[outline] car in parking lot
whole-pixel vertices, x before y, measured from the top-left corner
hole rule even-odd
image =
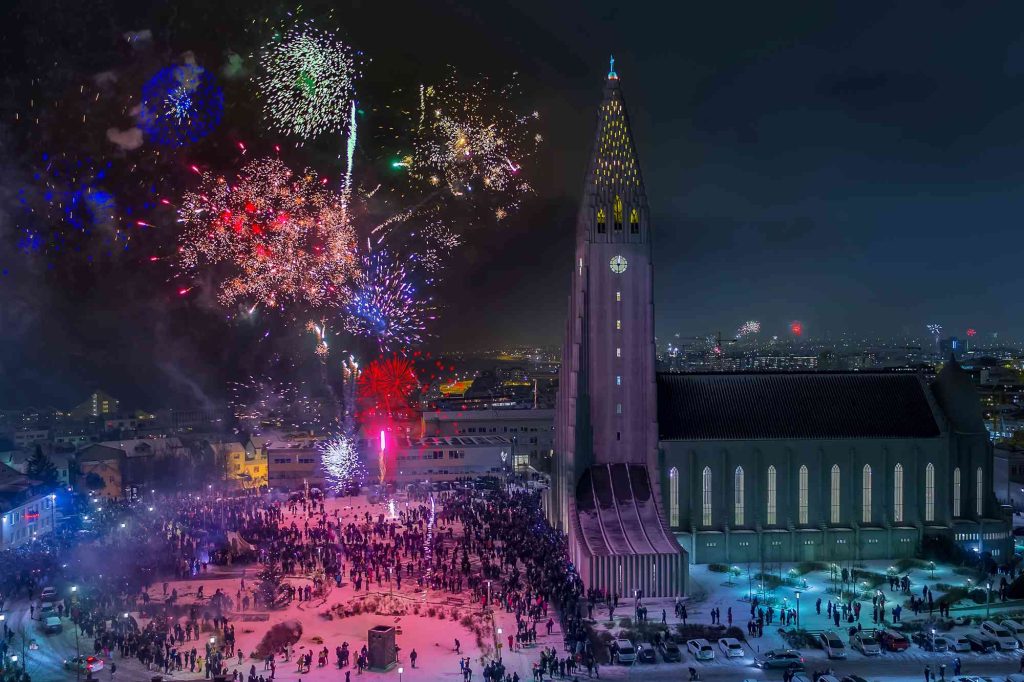
[[[903,634],[894,630],[888,629],[882,631],[879,636],[879,642],[884,649],[891,652],[906,651],[910,646],[910,642]]]
[[[54,615],[48,617],[43,621],[42,626],[45,633],[50,634],[60,633],[62,630],[62,623],[60,618]]]
[[[637,651],[637,660],[642,663],[657,663],[656,653],[653,645],[648,642],[643,642],[636,647]]]
[[[856,649],[866,656],[872,656],[881,654],[881,648],[877,639],[867,632],[859,631],[850,635],[850,644],[851,648]]]
[[[916,644],[927,651],[944,652],[948,650],[948,643],[945,638],[933,635],[929,632],[920,631],[912,634],[911,639]]]
[[[756,667],[767,669],[787,669],[791,667],[802,670],[804,661],[803,657],[797,651],[789,649],[776,649],[767,651],[760,655],[754,657],[754,663]]]
[[[946,633],[937,637],[946,640],[948,650],[954,652],[966,652],[971,651],[971,646],[965,635],[957,635]]]
[[[55,601],[57,598],[57,591],[55,587],[51,586],[48,586],[43,588],[40,594],[40,600],[44,602]]]
[[[855,674],[851,674],[843,677],[839,682],[869,682],[864,678]]]
[[[104,663],[102,659],[92,656],[76,656],[69,659],[64,660],[63,665],[65,669],[74,670],[78,670],[82,672],[91,673],[98,672],[104,668]]]
[[[830,630],[819,634],[818,643],[825,652],[829,659],[846,659],[846,648],[837,634]]]
[[[687,650],[696,660],[703,661],[709,661],[715,659],[715,653],[708,640],[702,638],[700,639],[692,639],[687,641]]]
[[[736,638],[725,637],[718,640],[719,647],[726,656],[727,658],[738,657],[743,657],[745,653],[742,645]]]
[[[662,658],[667,662],[681,662],[683,658],[682,650],[676,642],[668,638],[664,638],[658,643],[658,647],[662,655]]]
[[[1006,651],[1015,651],[1018,647],[1018,640],[1010,630],[992,621],[984,621],[979,628],[981,633],[995,640],[998,644],[1000,649]]]
[[[635,662],[636,658],[636,653],[635,649],[630,641],[626,639],[615,639],[612,644],[612,650],[618,663],[623,664],[631,664]]]
[[[817,682],[841,682],[837,676],[830,674],[826,674],[818,676]]]
[[[969,643],[972,651],[983,653],[992,653],[998,650],[998,641],[980,633],[972,633],[965,636]]]
[[[1006,619],[1001,622],[1002,627],[1003,627],[1010,631],[1022,646],[1024,646],[1024,624],[1012,619]]]
[[[1004,682],[1024,682],[1024,674],[1020,673],[1014,673],[1006,676]]]

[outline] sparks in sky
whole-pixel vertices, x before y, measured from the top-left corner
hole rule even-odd
[[[736,336],[737,339],[756,334],[761,331],[761,323],[755,320],[750,320],[743,323],[738,330]]]
[[[414,364],[411,359],[395,354],[372,361],[362,369],[358,379],[358,394],[365,421],[374,417],[390,418],[396,413],[409,407],[412,396],[419,386]]]
[[[297,302],[313,307],[337,305],[358,269],[355,238],[351,225],[345,220],[339,195],[329,190],[313,171],[295,174],[277,158],[254,159],[244,166],[234,182],[205,173],[201,189],[184,195],[179,212],[179,221],[185,226],[180,236],[179,257],[184,269],[192,272],[211,267],[218,282],[218,299],[223,305],[260,303],[271,308]]]
[[[789,326],[789,329],[792,335],[798,337],[802,336],[804,330],[802,322],[798,321],[792,321]]]
[[[374,339],[381,350],[417,345],[421,342],[428,321],[434,319],[434,309],[425,301],[419,298],[404,266],[387,251],[381,251],[364,258],[361,271],[355,279],[345,310],[345,327],[351,334]]]
[[[317,445],[321,453],[321,460],[327,479],[328,485],[335,491],[342,491],[352,485],[361,483],[365,475],[364,468],[360,460],[352,439],[344,435],[339,435],[321,442]]]
[[[264,47],[260,55],[261,72],[257,79],[259,93],[264,103],[264,113],[270,124],[277,131],[307,139],[325,133],[345,131],[349,124],[350,108],[355,95],[355,82],[358,77],[358,54],[339,41],[333,33],[318,30],[310,21],[290,29]]]
[[[214,77],[209,71],[193,64],[185,64],[160,70],[143,86],[139,116],[140,126],[149,138],[159,144],[178,147],[205,137],[220,123],[224,109],[223,92],[218,86]]]

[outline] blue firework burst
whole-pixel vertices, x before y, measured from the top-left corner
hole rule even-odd
[[[194,142],[208,135],[219,123],[223,115],[224,105],[223,93],[212,74],[204,68],[194,65],[187,64],[161,69],[143,86],[140,125],[148,137],[159,144],[178,147]]]

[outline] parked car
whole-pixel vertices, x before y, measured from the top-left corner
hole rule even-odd
[[[696,660],[705,661],[714,660],[715,656],[714,650],[706,639],[692,639],[687,641],[687,650]]]
[[[1018,647],[1018,641],[1015,635],[1008,629],[991,621],[984,621],[980,627],[980,631],[985,635],[997,641],[1000,649],[1006,651],[1015,651]]]
[[[742,644],[737,639],[727,637],[718,639],[719,647],[726,656],[727,658],[738,657],[743,657],[745,654]]]
[[[940,636],[940,637],[946,640],[948,650],[958,652],[966,652],[971,651],[971,646],[965,635],[959,635],[948,634]]]
[[[834,631],[830,630],[819,634],[818,640],[820,645],[829,659],[844,659],[847,657],[846,648],[837,634]]]
[[[872,656],[881,654],[881,648],[877,639],[870,634],[862,631],[851,634],[850,641],[851,648],[856,649],[866,656]]]
[[[891,629],[887,629],[882,631],[879,636],[879,642],[884,649],[891,652],[906,651],[910,646],[910,642],[903,634]]]
[[[62,630],[62,623],[60,618],[56,616],[48,616],[43,622],[43,628],[45,633],[50,634],[60,633]]]
[[[754,661],[756,667],[767,669],[786,669],[792,667],[799,669],[803,669],[804,658],[797,651],[786,649],[776,649],[767,651],[761,655],[755,656]]]
[[[912,641],[919,646],[927,651],[944,652],[948,650],[948,643],[945,638],[933,635],[929,632],[920,631],[914,633],[911,637]]]
[[[636,652],[631,642],[626,639],[615,639],[612,644],[612,648],[618,663],[623,664],[631,664],[635,662],[636,658]]]
[[[972,633],[965,636],[969,643],[972,651],[983,653],[992,653],[998,650],[998,642],[995,640],[981,633]]]
[[[1024,674],[1020,673],[1014,673],[1006,676],[1004,682],[1024,682]]]
[[[1024,646],[1024,624],[1012,619],[1002,620],[1001,625],[1012,633],[1021,645]]]
[[[869,682],[864,678],[855,674],[851,674],[843,677],[840,682]]]
[[[36,610],[36,617],[41,621],[42,621],[49,617],[57,615],[56,610],[53,603],[49,602],[44,602]]]
[[[664,638],[659,641],[658,646],[661,652],[663,659],[667,662],[681,662],[683,658],[682,650],[675,641],[667,638]]]
[[[840,682],[839,678],[833,675],[829,674],[819,675],[817,682]]]
[[[656,653],[653,645],[648,642],[642,642],[637,647],[637,660],[642,663],[657,663]]]
[[[78,670],[84,672],[98,672],[104,668],[104,663],[102,659],[92,656],[76,656],[69,659],[65,659],[63,663],[65,669],[74,670]]]
[[[51,586],[48,586],[43,588],[40,594],[40,601],[45,602],[55,601],[57,598],[57,591],[55,587]]]

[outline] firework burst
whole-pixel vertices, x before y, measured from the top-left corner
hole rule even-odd
[[[761,326],[760,322],[754,320],[750,320],[743,323],[738,330],[736,334],[737,339],[742,338],[759,333],[761,330]]]
[[[225,306],[243,302],[263,304],[272,307],[296,302],[315,307],[336,304],[358,268],[354,233],[344,214],[339,196],[329,190],[312,170],[296,175],[276,158],[253,160],[244,167],[233,184],[223,178],[204,174],[202,190],[185,194],[179,213],[179,221],[185,226],[180,238],[179,256],[183,268],[193,272],[208,264],[224,270],[218,292],[219,301]]]
[[[319,443],[318,448],[321,453],[322,464],[327,478],[328,485],[335,491],[342,491],[354,484],[359,484],[365,476],[365,471],[357,453],[352,439],[344,435],[340,435]]]
[[[434,319],[434,310],[428,302],[419,299],[404,267],[386,251],[381,251],[364,258],[362,270],[355,280],[345,311],[345,327],[352,335],[375,339],[382,351],[398,346],[411,346],[421,343],[428,320]]]
[[[333,33],[323,32],[308,22],[292,28],[264,47],[260,57],[261,73],[257,80],[260,94],[264,102],[264,112],[274,130],[306,139],[328,132],[340,132],[348,129],[351,104],[355,95],[355,81],[358,76],[358,54],[339,41]]]
[[[189,64],[162,69],[143,86],[139,119],[142,128],[150,138],[159,144],[178,147],[205,137],[219,124],[224,110],[223,94],[212,74],[201,67]]]
[[[360,373],[357,385],[358,395],[363,411],[364,419],[376,416],[390,418],[397,412],[408,408],[412,397],[419,387],[414,364],[410,359],[394,354],[370,362]]]

